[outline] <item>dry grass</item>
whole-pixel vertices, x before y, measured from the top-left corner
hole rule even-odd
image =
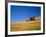
[[[41,28],[41,26],[40,21],[30,21],[28,22],[21,22],[15,23],[11,25],[11,31],[22,31],[33,30],[40,30]]]

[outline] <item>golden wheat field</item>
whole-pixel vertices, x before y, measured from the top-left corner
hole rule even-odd
[[[40,30],[41,28],[41,26],[40,21],[30,21],[28,22],[24,22],[12,23],[11,27],[11,31],[22,31],[33,30]]]

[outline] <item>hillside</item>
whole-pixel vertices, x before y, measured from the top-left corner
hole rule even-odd
[[[15,23],[11,25],[11,31],[20,31],[31,30],[40,30],[40,21],[30,21],[28,22],[21,22]]]
[[[28,20],[19,22],[11,23],[11,31],[23,31],[34,30],[40,30],[41,28],[41,22],[40,24],[41,19],[40,16],[38,17],[30,17],[30,19]]]

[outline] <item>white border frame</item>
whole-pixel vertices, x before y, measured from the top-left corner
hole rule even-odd
[[[15,3],[11,2],[13,3],[9,2],[8,5],[8,35],[19,34],[30,34],[39,33],[43,33],[43,4],[35,4],[29,3],[31,4],[21,3]],[[31,31],[24,31],[12,32],[10,30],[10,6],[12,5],[23,6],[38,6],[39,7],[40,5],[41,9],[41,19],[42,17],[41,22],[41,30],[35,31],[37,30]]]

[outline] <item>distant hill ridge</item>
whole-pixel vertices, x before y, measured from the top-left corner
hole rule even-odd
[[[14,22],[17,23],[27,23],[36,21],[37,22],[41,21],[41,17],[39,16],[37,17],[30,17],[29,20],[19,21],[21,22]]]

